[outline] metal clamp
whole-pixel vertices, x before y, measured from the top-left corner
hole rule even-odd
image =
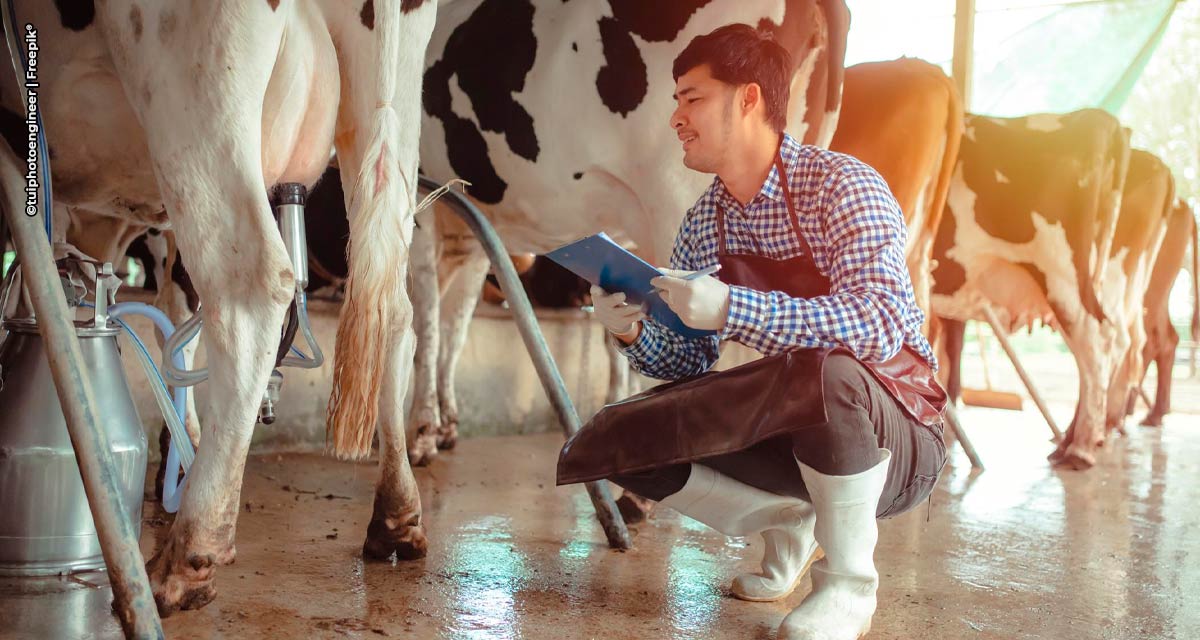
[[[101,267],[96,279],[95,294],[95,303],[94,326],[98,328],[107,328],[109,314],[108,307],[116,303],[116,293],[121,283],[120,279],[114,274],[112,264],[106,261]]]

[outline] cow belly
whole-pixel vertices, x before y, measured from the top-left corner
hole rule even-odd
[[[298,3],[285,29],[284,38],[264,97],[262,158],[264,182],[269,185],[285,182],[297,182],[311,185],[321,176],[329,162],[338,105],[340,79],[337,56],[323,17],[311,3]]]
[[[56,199],[65,204],[77,205],[100,211],[116,208],[152,214],[162,210],[162,202],[151,166],[145,135],[98,36],[73,53],[59,68],[48,70],[43,79],[43,91],[50,95],[42,101],[44,122],[53,154],[54,186]]]
[[[959,320],[979,319],[978,306],[986,303],[995,313],[1001,324],[1010,331],[1037,321],[1047,324],[1053,323],[1054,315],[1045,293],[1029,270],[1006,260],[994,256],[978,262],[967,285],[952,296],[934,295],[932,302],[937,315]]]

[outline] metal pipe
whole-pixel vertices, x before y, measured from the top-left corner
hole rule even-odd
[[[127,638],[164,638],[163,632],[139,547],[137,532],[125,516],[107,435],[101,429],[91,383],[83,364],[82,353],[41,221],[13,207],[22,195],[7,192],[12,185],[22,183],[12,169],[17,166],[8,148],[9,161],[0,163],[7,171],[0,181],[5,187],[4,211],[8,219],[15,245],[23,264],[23,283],[30,295],[56,387],[113,588],[116,610]]]
[[[1053,418],[1047,406],[1036,389],[1031,378],[1021,364],[1015,351],[1009,342],[1006,334],[993,310],[985,305],[983,311],[985,317],[998,341],[1008,356],[1019,376],[1037,407],[1043,415],[1053,433],[1053,442],[1059,442],[1063,439],[1063,435]]]
[[[566,438],[575,434],[581,426],[580,420],[538,325],[530,302],[497,233],[479,209],[460,193],[450,191],[446,195],[451,208],[468,226],[480,241],[494,268],[501,288],[505,295],[543,387],[555,410]],[[631,549],[631,540],[626,526],[620,514],[605,482],[589,482],[586,487],[610,546],[619,549]],[[435,182],[423,176],[419,180],[420,187],[431,192],[441,187]]]

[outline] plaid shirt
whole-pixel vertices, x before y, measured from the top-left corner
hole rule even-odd
[[[905,258],[906,228],[901,211],[884,179],[872,168],[853,157],[802,144],[785,133],[781,150],[800,227],[811,247],[816,267],[831,280],[831,294],[812,298],[793,298],[779,291],[765,292],[732,285],[726,327],[717,335],[694,339],[685,338],[647,317],[636,341],[623,350],[638,371],[650,377],[669,380],[702,373],[713,367],[719,356],[719,340],[735,340],[768,356],[795,349],[846,346],[863,362],[887,361],[907,343],[936,369],[936,359],[920,329],[925,317],[916,304]],[[761,190],[744,208],[734,199],[718,177],[685,216],[674,246],[670,267],[685,270],[699,270],[718,263],[717,215],[719,203],[725,208],[726,253],[759,255],[781,260],[804,253],[789,220],[777,168],[773,166]]]

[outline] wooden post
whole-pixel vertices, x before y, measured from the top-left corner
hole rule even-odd
[[[975,12],[976,4],[975,0],[956,0],[954,43],[952,63],[952,76],[961,97],[965,109],[969,111],[971,103],[971,76],[973,68],[973,55]]]

